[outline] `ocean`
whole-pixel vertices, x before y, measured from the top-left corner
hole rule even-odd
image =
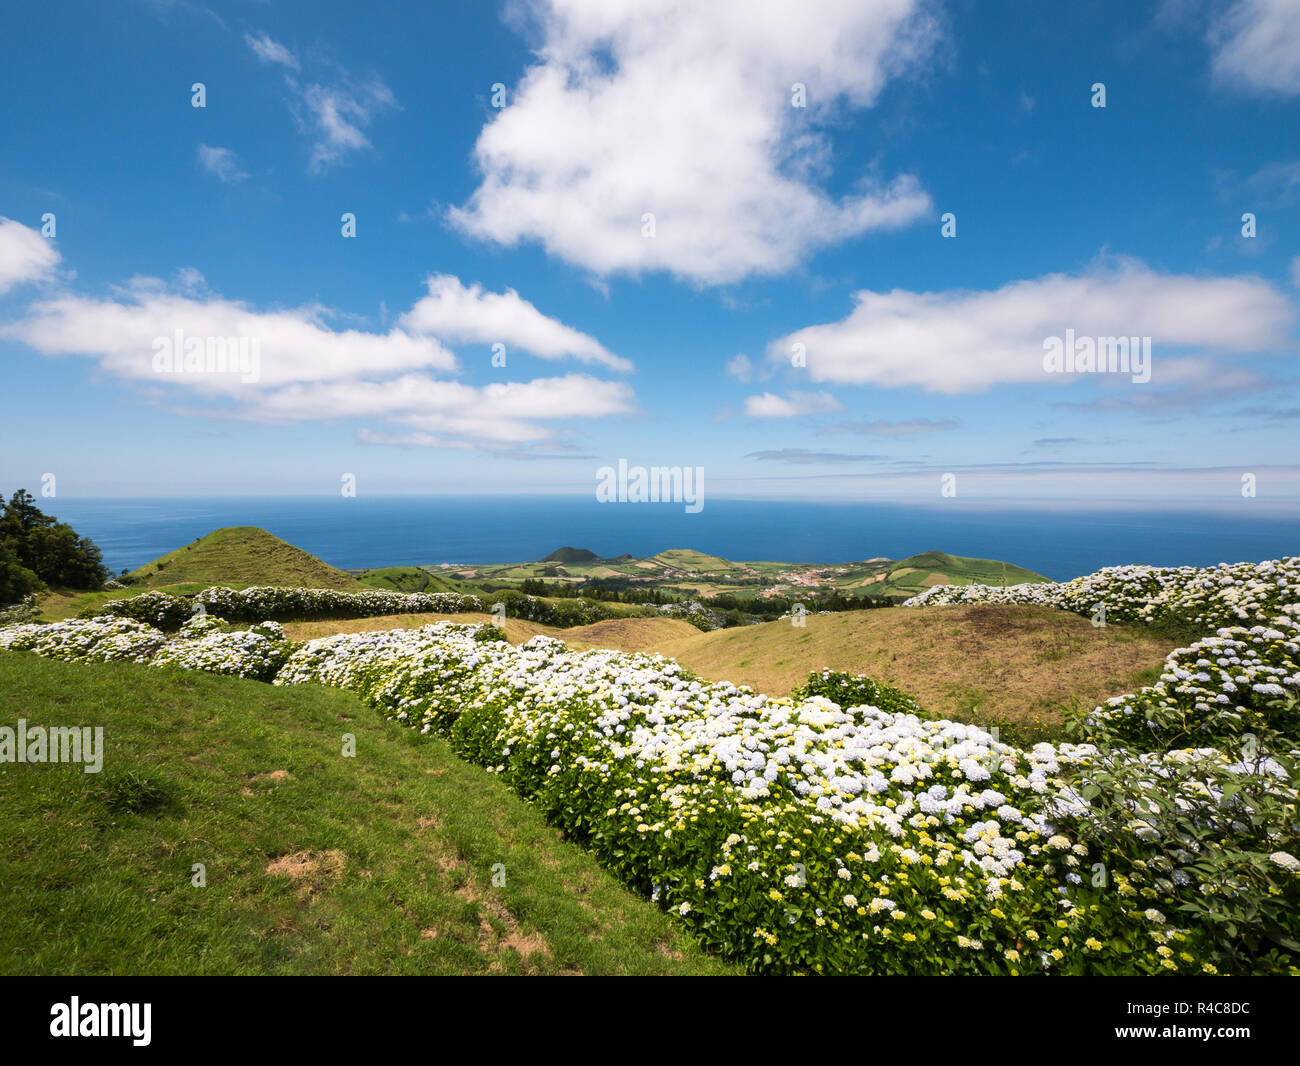
[[[993,510],[952,499],[932,506],[711,499],[699,514],[686,514],[680,504],[600,504],[591,496],[460,496],[362,495],[357,497],[37,498],[37,504],[98,544],[111,571],[130,570],[222,526],[259,526],[340,568],[430,563],[495,563],[537,560],[563,545],[589,549],[601,556],[648,556],[670,548],[691,548],[735,560],[837,563],[882,556],[897,559],[929,550],[1005,560],[1061,581],[1115,564],[1206,565],[1300,554],[1300,518],[1247,515],[1252,501],[1242,500],[1239,513],[1162,510]]]

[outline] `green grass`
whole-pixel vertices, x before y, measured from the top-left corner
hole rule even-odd
[[[729,967],[704,953],[665,913],[626,890],[494,777],[456,758],[442,742],[386,722],[348,693],[311,686],[279,688],[249,681],[124,664],[69,664],[20,653],[0,653],[0,724],[104,726],[103,773],[86,775],[78,765],[0,763],[0,971],[11,974],[726,973]],[[342,756],[343,733],[355,734],[356,757]],[[195,863],[206,866],[206,888],[192,885]],[[505,885],[493,886],[494,869],[505,873]]]
[[[669,549],[651,557],[649,561],[689,573],[704,571],[713,571],[734,572],[740,569],[739,565],[724,558],[688,549]]]
[[[259,528],[240,526],[219,529],[136,570],[130,576],[146,587],[192,582],[251,585],[261,584],[354,590],[360,587],[352,576],[327,564],[309,553]]]
[[[910,596],[918,594],[935,583],[958,585],[980,584],[996,586],[1046,582],[1048,578],[1024,568],[997,560],[955,556],[939,551],[929,551],[894,562],[889,562],[885,568],[887,572],[878,580],[864,586],[861,591],[875,596]]]
[[[358,581],[364,586],[406,593],[453,591],[458,592],[463,591],[463,586],[431,572],[426,568],[415,566],[394,566],[353,571]]]

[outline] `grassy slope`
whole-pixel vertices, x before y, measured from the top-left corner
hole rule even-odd
[[[740,571],[740,565],[724,558],[688,549],[669,549],[651,557],[649,561],[676,569],[689,572],[710,571]]]
[[[137,581],[124,590],[90,591],[54,589],[39,598],[42,620],[52,621],[72,617],[85,607],[137,595],[144,591],[156,589],[180,595],[191,594],[216,584],[242,589],[254,585],[298,586],[356,591],[365,587],[350,575],[257,527],[223,527],[132,572]]]
[[[630,894],[491,775],[456,758],[443,743],[386,722],[347,693],[310,686],[285,688],[197,673],[178,673],[129,664],[71,665],[22,653],[0,653],[0,722],[104,726],[106,753],[103,774],[87,775],[77,766],[0,764],[0,816],[6,839],[0,854],[0,972],[13,974],[196,973],[725,973],[658,909]],[[113,808],[111,800],[130,796],[131,773],[162,788],[162,807],[138,813]],[[207,864],[207,888],[192,887],[192,863]],[[356,735],[356,758],[340,756],[343,732]],[[506,885],[491,885],[494,863],[505,864]]]
[[[784,621],[703,633],[680,619],[620,619],[564,630],[511,619],[506,620],[506,636],[516,644],[542,632],[578,648],[603,647],[664,653],[706,679],[732,681],[772,695],[786,695],[812,671],[828,668],[866,674],[902,688],[935,713],[954,719],[1004,727],[1007,736],[1030,741],[1057,734],[1067,706],[1091,707],[1105,698],[1151,683],[1179,638],[1131,627],[1094,628],[1086,618],[1045,608],[976,605],[932,608],[897,608],[807,616],[803,629]],[[297,640],[340,632],[374,631],[417,626],[440,620],[489,622],[491,615],[396,615],[369,619],[292,623],[285,628]]]
[[[452,581],[427,568],[415,566],[394,566],[355,571],[356,578],[363,586],[407,593],[422,592],[465,591],[464,583]]]
[[[1136,628],[1116,626],[1095,629],[1086,618],[1048,608],[977,605],[933,608],[894,608],[808,616],[800,629],[788,620],[694,635],[656,648],[704,677],[746,684],[779,696],[805,680],[810,670],[827,668],[865,674],[905,690],[929,710],[957,720],[1000,725],[1023,739],[1042,739],[1063,721],[1065,708],[1078,704],[1088,709],[1105,698],[1152,682],[1174,641]]]
[[[1049,578],[1015,565],[994,560],[955,556],[937,551],[930,551],[888,564],[883,575],[876,580],[861,584],[861,592],[872,595],[914,595],[931,586],[941,584],[968,585],[975,582],[995,586],[1045,582]]]
[[[133,574],[146,587],[195,582],[210,584],[255,585],[260,584],[355,590],[360,587],[355,578],[262,529],[244,526],[219,529],[136,570]]]

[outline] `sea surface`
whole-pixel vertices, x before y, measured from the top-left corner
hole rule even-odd
[[[686,514],[680,504],[599,503],[590,496],[363,496],[355,497],[64,498],[36,500],[37,505],[90,538],[102,549],[109,569],[134,568],[218,528],[237,525],[259,526],[340,568],[437,563],[496,563],[538,560],[561,546],[584,547],[602,556],[648,556],[669,548],[691,548],[735,560],[837,563],[883,556],[897,560],[927,550],[1005,560],[1061,581],[1115,564],[1206,565],[1300,554],[1300,517],[1250,516],[1244,500],[1239,510],[1213,513],[1169,510],[992,510],[949,500],[931,507],[859,503],[822,503],[713,499],[697,514]]]

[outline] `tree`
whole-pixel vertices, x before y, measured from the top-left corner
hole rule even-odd
[[[22,600],[30,593],[38,591],[43,587],[43,583],[34,572],[24,566],[11,545],[4,540],[0,540],[0,605],[14,604]]]
[[[108,578],[100,549],[87,538],[79,536],[70,526],[39,510],[32,495],[21,489],[13,494],[0,515],[0,604],[16,602],[31,592],[52,586],[80,589],[99,589]]]

